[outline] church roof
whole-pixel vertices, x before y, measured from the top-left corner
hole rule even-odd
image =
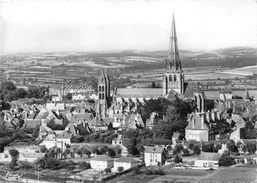
[[[170,101],[172,101],[176,99],[177,94],[174,90],[170,90],[168,94],[167,95],[167,99]]]
[[[162,92],[163,92],[162,88],[117,88],[117,97],[128,98],[157,98],[162,96]]]
[[[189,120],[189,123],[187,127],[186,126],[186,130],[208,130],[209,128],[207,124],[205,122],[204,116],[201,116],[197,113],[192,113],[189,117],[188,122]],[[202,125],[202,120],[204,120],[203,123]]]
[[[194,93],[200,93],[204,94],[204,92],[200,85],[195,82],[191,82],[189,83],[185,83],[185,87],[184,85],[185,89],[184,94],[184,98],[192,98],[194,97]]]

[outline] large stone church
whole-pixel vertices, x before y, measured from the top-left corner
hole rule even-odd
[[[116,105],[123,102],[129,102],[131,101],[135,103],[142,102],[146,100],[152,99],[156,99],[160,97],[171,98],[177,96],[182,99],[195,99],[198,107],[198,111],[204,111],[204,93],[200,86],[195,83],[189,83],[185,82],[183,70],[181,60],[179,56],[175,19],[174,15],[173,13],[172,21],[169,47],[168,58],[164,60],[165,66],[163,76],[163,84],[162,88],[116,88],[113,93],[113,100],[110,99],[110,80],[107,73],[104,70],[98,80],[98,101],[97,110],[100,114],[101,118],[107,117],[107,110],[110,105],[111,100]]]

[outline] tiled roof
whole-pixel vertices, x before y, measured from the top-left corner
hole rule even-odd
[[[58,134],[57,133],[56,138],[63,139],[70,139],[72,136],[72,134],[66,131],[62,132],[64,133]]]
[[[207,160],[218,161],[220,157],[221,156],[217,153],[203,152],[201,152],[200,157],[199,155],[198,160]]]
[[[89,125],[94,126],[107,126],[107,125],[104,121],[104,120],[99,119],[101,118],[96,117],[94,118],[89,122],[88,123]]]
[[[188,126],[185,128],[188,130],[207,130],[209,129],[208,125],[204,122],[202,127],[202,118],[198,113],[194,113],[190,115],[188,120],[189,122]],[[204,119],[204,116],[203,117]]]
[[[130,163],[140,163],[140,161],[133,159],[135,158],[127,157],[123,157],[116,159],[115,162],[119,162]]]
[[[185,87],[184,85],[185,89],[184,94],[184,98],[192,98],[194,97],[194,93],[200,93],[204,94],[204,92],[200,85],[199,85],[195,82],[191,82],[189,83],[185,83]]]
[[[137,128],[136,124],[137,125],[142,126],[143,128],[144,124],[143,121],[141,117],[141,115],[137,114],[132,114],[128,116],[125,118],[125,123],[122,123],[121,126],[123,128]]]
[[[113,161],[113,159],[106,155],[97,155],[97,156],[91,159],[91,161]]]
[[[127,98],[156,98],[161,97],[163,92],[162,88],[118,88],[117,91],[117,95],[118,97]]]
[[[162,153],[164,151],[164,147],[160,146],[144,146],[145,151],[143,152],[148,153]]]

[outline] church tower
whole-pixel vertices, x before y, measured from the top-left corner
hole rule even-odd
[[[165,68],[163,82],[163,94],[164,96],[168,94],[171,90],[175,91],[177,94],[182,95],[184,94],[184,74],[182,68],[181,61],[179,57],[179,56],[176,31],[175,20],[174,14],[173,13],[172,22],[170,39],[169,52],[168,59],[165,60]]]
[[[98,80],[98,101],[97,112],[101,119],[105,118],[107,114],[108,104],[110,100],[110,80],[108,75],[105,70],[102,70],[101,74]]]

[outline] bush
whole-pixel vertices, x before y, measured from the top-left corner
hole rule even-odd
[[[142,173],[140,169],[141,168],[135,167],[132,169],[132,175],[136,175]]]
[[[193,147],[193,150],[194,154],[199,155],[201,152],[200,147],[201,146],[197,145]]]
[[[19,165],[19,169],[26,170],[30,170],[34,169],[33,165],[30,163],[26,162],[22,162],[20,166]]]
[[[125,169],[123,167],[119,166],[117,170],[119,171],[117,172],[121,172]]]
[[[234,161],[234,157],[233,159],[232,157],[225,154],[223,154],[219,160],[219,166],[226,166],[224,167],[230,166],[236,164],[235,159]]]
[[[144,173],[147,175],[165,175],[165,174],[162,169],[146,169]]]
[[[182,162],[182,158],[180,158],[177,154],[174,159],[175,164],[176,163],[178,163]]]
[[[82,169],[90,169],[91,168],[90,163],[85,162],[81,162],[79,165],[79,168]]]
[[[104,170],[106,174],[112,173],[111,172],[111,168],[105,168],[105,170]],[[122,168],[123,168],[123,167],[122,166]]]

